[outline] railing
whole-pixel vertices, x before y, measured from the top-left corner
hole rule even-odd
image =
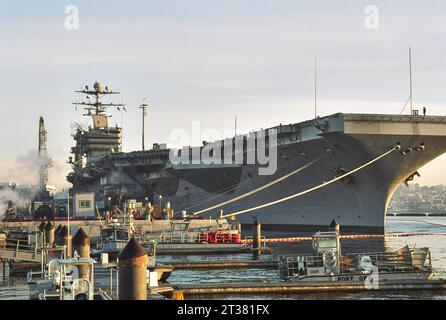
[[[382,270],[402,270],[411,271],[423,269],[427,267],[432,269],[432,265],[430,251],[426,248],[422,249],[414,249],[406,251],[392,252],[362,253],[346,254],[341,261],[341,267],[346,269],[357,268],[360,262],[363,257],[369,257],[372,264]]]
[[[278,256],[278,268],[279,274],[282,279],[289,279],[296,276],[303,275],[302,270],[305,270],[309,267],[315,267],[315,268],[324,266],[322,256],[313,256],[291,255],[285,256]]]
[[[163,243],[199,243],[199,233],[162,233],[160,237],[160,242]]]
[[[104,300],[113,300],[113,297],[117,298],[116,297],[115,295],[114,297],[112,293],[108,293],[106,290],[99,288],[98,289],[98,293],[100,297]]]
[[[38,245],[34,244],[30,244],[27,240],[9,239],[7,239],[6,242],[5,246],[0,248],[0,250],[4,250],[11,253],[13,258],[20,258],[20,254],[22,254],[22,257],[27,254],[35,258],[37,258],[37,254],[38,254],[42,253],[38,250]]]
[[[150,235],[152,236],[145,235],[143,236],[143,240],[150,241],[150,240],[154,240],[161,243],[200,243],[200,233],[193,233],[189,232],[181,233],[172,233],[168,232],[166,233],[162,233],[158,235]]]
[[[79,294],[85,293],[87,296],[87,300],[92,300],[94,299],[94,295],[90,281],[88,279],[80,278],[79,279],[75,279],[72,284],[71,287],[72,300],[76,300],[76,296]]]
[[[208,243],[232,243],[234,239],[232,233],[218,232],[214,234],[203,232],[168,232],[164,233],[161,233],[157,235],[151,235],[145,234],[141,236],[141,241],[155,241],[159,243],[187,243],[191,244]],[[264,247],[266,242],[263,239]]]
[[[344,256],[338,257],[339,261],[340,272],[358,272],[365,271],[367,264],[375,266],[381,271],[416,271],[428,269],[432,271],[432,264],[430,252],[427,248],[422,249],[414,249],[405,251],[393,252],[359,253],[347,254]],[[323,256],[318,256],[288,255],[279,257],[278,267],[281,278],[288,279],[300,275],[304,275],[306,268],[317,267],[324,267]]]
[[[38,276],[42,279],[49,279],[53,273],[54,270],[56,270],[58,261],[57,259],[52,259],[48,261],[47,260],[52,257],[48,257],[48,251],[60,251],[60,258],[63,259],[66,257],[66,245],[58,248],[54,248],[46,247],[40,248],[39,254],[41,254],[40,260],[41,266],[41,271],[31,271],[27,273],[27,282],[30,283],[34,282],[34,276]],[[46,262],[46,267],[44,266]]]

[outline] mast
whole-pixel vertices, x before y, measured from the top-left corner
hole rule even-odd
[[[410,82],[410,112],[411,116],[413,112],[413,95],[412,78],[412,60],[411,51],[411,47],[409,47],[409,64]]]
[[[147,110],[148,104],[144,103],[145,98],[144,98],[142,103],[139,108],[142,110],[142,150],[145,151],[145,118],[147,115]]]
[[[110,95],[117,95],[121,93],[118,91],[109,90],[107,86],[103,89],[101,84],[99,82],[95,82],[92,90],[87,84],[84,89],[75,91],[75,92],[85,94],[87,100],[75,102],[72,103],[75,105],[82,106],[86,112],[85,116],[90,116],[94,118],[94,116],[102,116],[107,117],[106,112],[108,107],[123,107],[126,105],[122,103],[113,103],[115,102],[107,103],[103,103],[101,100],[103,96]],[[90,100],[90,96],[94,96],[94,101]],[[94,124],[96,128],[96,123],[94,123]]]
[[[68,237],[68,241],[71,241],[69,240],[70,238],[70,190],[68,187],[67,192],[67,223]]]
[[[235,115],[234,118],[234,136],[238,135],[237,134],[237,115]]]
[[[314,117],[317,118],[317,56],[315,53],[314,58]]]

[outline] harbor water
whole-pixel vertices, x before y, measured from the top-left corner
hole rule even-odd
[[[342,239],[341,244],[343,253],[349,253],[393,251],[405,245],[421,247],[430,247],[432,258],[432,264],[436,271],[435,279],[446,278],[446,217],[388,217],[386,231],[391,234],[411,234],[411,236],[395,238],[391,237],[384,238]],[[210,270],[175,270],[167,281],[172,285],[185,284],[233,282],[281,282],[276,269],[214,269]],[[363,293],[321,293],[282,295],[273,295],[267,296],[263,295],[217,296],[194,296],[195,299],[330,299],[446,299],[446,292],[438,291],[376,292],[372,290]],[[29,298],[29,292],[25,276],[12,276],[7,279],[1,279],[0,296],[1,300],[16,299],[25,300]],[[222,255],[176,256],[157,256],[160,262],[210,261],[221,260],[252,260],[253,256],[249,254],[230,254]],[[273,255],[263,255],[259,259],[273,259],[282,254],[311,254],[311,240],[297,243],[277,243],[268,245],[273,249]],[[108,289],[110,281],[110,272],[98,267],[95,275],[97,285]],[[308,233],[285,232],[279,235],[282,237],[308,235]],[[263,235],[269,237],[273,235],[265,231]],[[275,232],[273,236],[280,236]]]

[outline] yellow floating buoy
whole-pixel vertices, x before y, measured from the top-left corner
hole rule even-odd
[[[178,290],[174,290],[172,296],[172,300],[184,300],[184,296],[183,291]]]

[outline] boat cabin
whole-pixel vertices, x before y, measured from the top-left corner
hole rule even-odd
[[[106,253],[112,256],[117,255],[121,251],[132,236],[133,232],[132,228],[129,226],[122,226],[115,220],[111,223],[110,223],[105,227],[101,229],[99,245],[101,253]]]
[[[116,215],[116,219],[113,220],[112,223],[118,223],[122,226],[133,226],[134,222],[134,218],[133,214],[123,213],[121,213]]]
[[[104,243],[112,241],[123,241],[127,242],[130,238],[131,234],[128,228],[117,226],[119,227],[107,227],[101,230],[100,237],[101,244],[102,243]]]

